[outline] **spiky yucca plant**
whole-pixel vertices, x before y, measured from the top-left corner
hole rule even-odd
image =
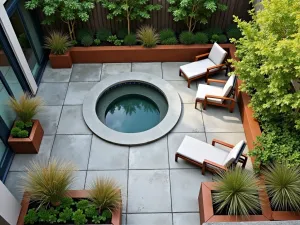
[[[69,36],[61,32],[56,31],[52,31],[45,39],[45,48],[50,49],[51,53],[57,55],[61,55],[66,53],[68,49],[72,46],[72,42],[69,40]]]
[[[269,196],[271,200],[271,204],[274,209],[278,210],[289,211],[291,210],[296,211],[300,211],[300,168],[297,166],[291,167],[290,168],[286,162],[281,163],[277,163],[270,165],[265,169],[262,172],[264,176],[265,180],[265,185]]]
[[[55,205],[60,202],[62,198],[66,197],[66,194],[74,180],[73,171],[76,167],[70,162],[61,160],[53,159],[48,163],[45,161],[31,161],[30,165],[26,168],[27,174],[21,177],[22,182],[21,185],[22,190],[29,193],[31,200],[39,202],[41,206],[42,205],[49,204]]]
[[[260,203],[258,195],[258,181],[253,173],[249,171],[238,168],[233,169],[226,172],[220,172],[218,179],[217,177],[216,193],[213,193],[213,201],[217,206],[217,212],[221,212],[225,211],[229,215],[240,215],[247,216],[250,214],[257,214],[260,209]]]
[[[115,210],[121,205],[122,201],[121,196],[119,192],[120,187],[118,185],[113,179],[105,178],[101,178],[97,177],[92,183],[89,193],[89,199],[98,207],[99,211],[108,210],[112,211],[111,212]]]
[[[142,26],[137,32],[137,40],[145,47],[150,48],[154,47],[159,43],[160,39],[159,40],[159,35],[156,31],[152,26],[144,25],[146,26]]]
[[[20,120],[25,123],[27,122],[31,122],[32,118],[38,113],[40,109],[43,104],[43,100],[39,97],[33,97],[32,99],[30,95],[25,93],[26,94],[21,95],[19,100],[17,100],[14,98],[10,97],[9,105],[15,112]]]

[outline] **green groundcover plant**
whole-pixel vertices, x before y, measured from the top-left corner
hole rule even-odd
[[[300,115],[299,111],[300,105],[300,92],[294,92],[291,87],[291,81],[296,80],[300,78],[300,1],[296,0],[262,0],[261,4],[263,9],[257,12],[251,11],[253,20],[249,22],[243,21],[235,17],[234,20],[237,24],[243,35],[239,40],[231,39],[237,48],[236,55],[241,61],[233,61],[233,64],[236,69],[235,73],[239,74],[242,81],[241,90],[247,92],[251,97],[251,101],[250,105],[254,111],[254,115],[260,123],[263,133],[257,140],[255,149],[249,154],[256,157],[255,165],[258,170],[260,165],[266,165],[271,162],[278,161],[287,160],[289,165],[297,165],[300,161]]]

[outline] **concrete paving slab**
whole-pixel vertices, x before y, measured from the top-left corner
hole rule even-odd
[[[102,64],[101,64],[95,63],[97,64],[73,64],[73,68],[71,76],[71,81],[87,82],[88,81],[100,81],[101,72],[102,68]]]
[[[86,177],[87,172],[85,171],[74,171],[74,178],[75,176],[74,182],[71,186],[70,189],[73,190],[84,190],[85,183]]]
[[[212,181],[212,175],[208,172],[204,177],[201,173],[201,168],[197,169],[175,169],[170,171],[171,186],[172,200],[172,208],[173,212],[199,212],[198,201],[198,196],[201,182]]]
[[[56,135],[56,136],[51,154],[51,159],[55,158],[72,162],[76,167],[77,170],[87,170],[88,161],[90,152],[90,148],[92,135]]]
[[[145,63],[132,63],[132,72],[142,72],[156,75],[162,78],[162,63],[158,62],[149,62]]]
[[[182,103],[192,103],[192,105],[195,101],[195,98],[197,90],[196,82],[192,83],[190,88],[187,87],[187,83],[184,81],[167,81],[176,89],[180,96],[182,101]]]
[[[88,168],[90,170],[109,170],[128,169],[128,163],[129,147],[112,144],[105,141],[95,135],[93,135],[91,149],[90,158]]]
[[[154,214],[156,213],[153,213],[149,214],[127,214],[127,224],[130,225],[172,225],[172,214],[170,213],[162,213]]]
[[[76,105],[72,106],[63,106],[62,112],[58,127],[57,134],[92,134],[92,133],[85,123],[85,122],[82,115],[82,106],[80,105]]]
[[[130,148],[129,165],[129,169],[165,169],[169,168],[168,161],[167,137],[164,137],[160,139],[151,143],[144,145],[133,147]]]
[[[41,97],[44,101],[44,104],[47,105],[63,105],[66,95],[68,87],[68,83],[41,83],[39,87],[37,95]]]
[[[102,70],[101,79],[102,80],[111,75],[118,75],[120,73],[131,72],[131,63],[104,63],[103,66]]]
[[[21,187],[20,187],[22,183],[21,178],[21,177],[26,175],[26,173],[24,172],[9,172],[5,181],[5,185],[13,195],[16,199],[17,201],[21,202],[23,197],[24,191]]]
[[[182,225],[186,224],[191,225],[198,225],[200,224],[200,220],[199,213],[173,213],[173,225]]]
[[[179,67],[188,63],[190,62],[163,62],[162,65],[163,79],[166,80],[179,80],[184,81],[185,79],[181,76],[179,76]],[[187,81],[186,84],[187,86]]]
[[[72,68],[60,69],[55,69],[51,68],[50,63],[48,63],[43,74],[42,81],[43,82],[59,82],[57,83],[64,82],[69,82],[71,76]]]
[[[85,96],[92,88],[98,82],[70,82],[69,85],[66,96],[64,105],[78,105],[83,104],[83,101]]]
[[[40,111],[34,118],[39,120],[44,130],[44,135],[51,135],[56,133],[57,128],[59,120],[61,114],[62,106],[43,106]]]
[[[171,212],[170,186],[169,174],[168,170],[129,170],[128,193],[128,213],[139,213],[148,212],[146,213],[155,212]]]

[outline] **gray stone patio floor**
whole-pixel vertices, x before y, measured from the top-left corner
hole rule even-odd
[[[72,69],[52,69],[48,64],[45,71],[37,94],[45,99],[45,105],[37,117],[41,122],[45,132],[39,154],[35,155],[16,155],[11,166],[6,182],[7,186],[17,199],[21,199],[22,194],[18,187],[19,176],[24,172],[24,168],[31,159],[50,159],[54,157],[70,160],[75,163],[78,169],[75,173],[77,179],[72,189],[88,189],[92,179],[97,176],[111,177],[117,180],[122,187],[123,203],[123,213],[122,220],[124,225],[151,225],[155,224],[172,225],[188,224],[193,225],[199,225],[199,217],[197,199],[201,182],[212,181],[213,176],[209,173],[203,176],[200,169],[182,160],[174,161],[175,154],[185,135],[189,135],[200,140],[210,143],[215,138],[234,144],[245,138],[243,127],[238,108],[232,113],[223,108],[208,106],[207,110],[194,109],[194,101],[198,83],[204,83],[203,79],[191,84],[191,89],[187,88],[187,83],[183,78],[178,76],[178,68],[186,62],[166,62],[162,63],[121,63],[87,64],[75,64]],[[182,100],[183,112],[177,125],[169,134],[157,141],[146,145],[131,147],[114,145],[106,142],[94,135],[85,124],[82,115],[82,105],[85,94],[97,83],[109,76],[117,76],[121,72],[137,71],[149,73],[158,76],[171,83],[177,90]],[[213,77],[219,79],[228,79],[222,73]]]

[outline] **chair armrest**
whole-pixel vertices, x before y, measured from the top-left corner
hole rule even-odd
[[[215,146],[215,143],[217,143],[224,146],[231,148],[235,147],[234,146],[234,145],[227,143],[217,139],[213,139],[212,141],[212,145]]]
[[[207,101],[207,98],[214,98],[218,99],[229,100],[235,102],[235,99],[227,97],[221,96],[210,95],[206,95],[205,97],[205,101]]]
[[[227,65],[223,64],[220,64],[218,65],[212,66],[207,68],[207,72],[209,72],[209,71],[217,68],[221,68]]]
[[[214,82],[215,83],[221,83],[225,84],[227,82],[224,80],[210,79],[208,79],[207,82],[208,86],[209,84]]]
[[[207,165],[209,165],[216,168],[216,170],[219,170],[217,169],[226,171],[229,170],[225,167],[219,164],[213,162],[209,160],[206,160],[206,158],[203,162],[202,171],[203,176],[205,174]]]
[[[239,159],[239,160],[237,161],[242,163],[242,168],[245,168],[248,158],[248,156],[244,154],[242,154]]]
[[[197,61],[201,58],[206,57],[210,54],[208,53],[204,53],[206,54],[203,54],[195,56],[195,61]]]

